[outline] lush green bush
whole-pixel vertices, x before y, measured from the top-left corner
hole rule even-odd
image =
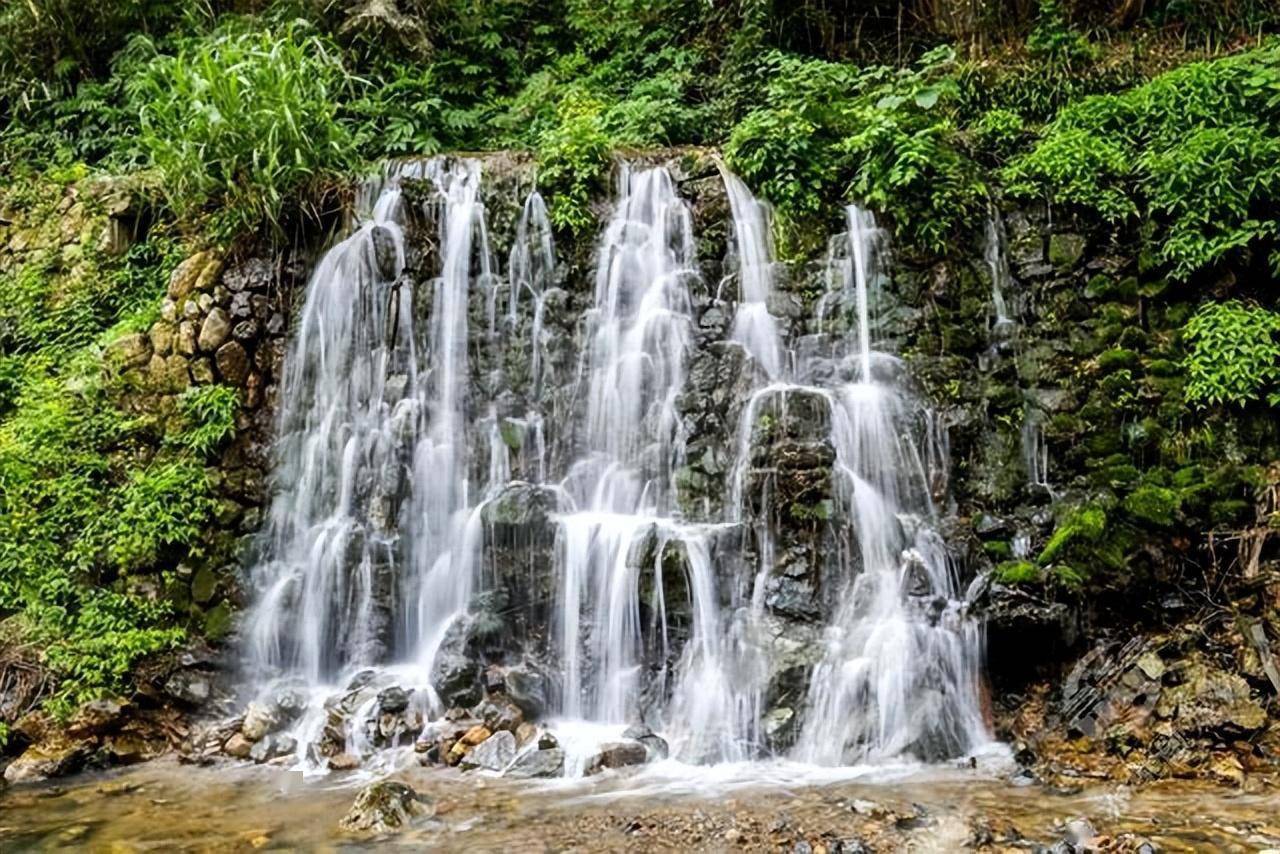
[[[1190,348],[1183,363],[1188,376],[1185,393],[1188,402],[1196,406],[1227,404],[1243,405],[1266,398],[1273,405],[1280,404],[1280,314],[1259,306],[1247,305],[1233,300],[1221,303],[1213,302],[1204,304],[1187,323],[1182,333]]]
[[[772,74],[765,90],[764,105],[747,115],[734,129],[724,150],[729,164],[777,205],[785,218],[809,216],[829,204],[831,184],[847,186],[847,197],[891,216],[901,238],[910,245],[945,253],[952,237],[973,221],[987,199],[976,165],[959,148],[952,106],[958,92],[950,50],[939,50],[924,57],[916,68],[898,70],[882,67],[868,69],[777,54],[765,60]]]
[[[539,183],[549,194],[549,216],[556,227],[580,230],[590,226],[593,221],[587,206],[593,194],[600,189],[602,180],[607,173],[612,144],[603,126],[603,105],[587,96],[574,94],[562,101],[559,113],[559,122],[543,132],[538,142]]]
[[[1280,145],[1274,130],[1280,119],[1280,41],[1214,62],[1195,63],[1175,69],[1123,94],[1090,97],[1067,108],[1048,126],[1036,148],[1012,162],[1003,174],[1013,195],[1046,196],[1052,201],[1090,210],[1115,223],[1141,216],[1155,221],[1153,236],[1156,257],[1181,279],[1226,259],[1248,252],[1275,253],[1275,238],[1280,229]]]
[[[184,429],[176,437],[177,442],[203,457],[214,453],[234,433],[236,416],[240,401],[240,392],[232,386],[217,384],[190,388],[180,396],[180,406],[184,421]]]
[[[174,210],[187,217],[217,202],[230,230],[254,229],[261,222],[277,223],[290,198],[307,182],[351,166],[355,141],[348,127],[338,120],[338,98],[345,83],[343,67],[333,45],[299,25],[273,31],[246,29],[232,23],[211,36],[184,41],[175,55],[159,55],[129,82],[129,95],[140,111],[141,146],[162,177],[162,188]]]

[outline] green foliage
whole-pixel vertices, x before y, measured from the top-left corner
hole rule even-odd
[[[1061,111],[1033,150],[1012,162],[1003,173],[1012,195],[1044,195],[1055,202],[1090,210],[1116,223],[1141,215],[1154,221],[1152,236],[1156,256],[1177,278],[1185,278],[1222,260],[1249,251],[1274,252],[1280,224],[1276,210],[1280,199],[1280,144],[1273,131],[1280,118],[1280,42],[1272,42],[1257,49],[1223,59],[1182,66],[1126,93],[1089,97]]]
[[[232,24],[207,37],[184,41],[175,55],[159,55],[129,82],[129,96],[140,110],[140,145],[162,177],[162,187],[171,205],[181,215],[190,216],[216,201],[222,205],[225,225],[233,231],[254,228],[263,221],[276,225],[292,194],[307,182],[351,165],[355,142],[347,126],[338,120],[337,100],[345,75],[337,53],[327,41],[297,24],[274,31],[248,29]]]
[[[860,68],[775,54],[763,63],[770,73],[763,105],[746,116],[734,129],[724,150],[728,163],[776,204],[784,218],[799,219],[821,210],[831,184],[846,183],[850,194],[860,202],[892,215],[900,237],[913,246],[944,252],[951,238],[979,212],[987,196],[976,167],[958,148],[951,106],[958,91],[950,51],[942,50],[926,55],[915,69]]]
[[[1066,63],[1085,61],[1094,58],[1094,52],[1086,37],[1071,26],[1061,0],[1039,0],[1035,27],[1027,39],[1027,49],[1032,56]]]
[[[155,421],[128,415],[117,406],[121,388],[101,357],[100,345],[126,330],[137,330],[156,312],[177,247],[160,226],[121,257],[99,256],[95,247],[106,217],[92,212],[97,196],[84,185],[74,195],[86,209],[85,219],[57,212],[64,190],[45,183],[9,187],[8,201],[20,224],[47,223],[59,244],[58,230],[67,222],[81,230],[82,240],[57,253],[33,252],[0,279],[0,433],[0,608],[6,634],[38,646],[60,685],[49,707],[64,714],[84,699],[123,688],[129,670],[140,657],[169,647],[183,637],[181,623],[156,593],[152,574],[177,559],[197,555],[214,502],[202,463],[175,443],[156,453]]]
[[[544,131],[538,141],[539,183],[549,194],[549,215],[554,225],[576,231],[584,229],[594,223],[587,204],[607,173],[611,148],[610,139],[604,129],[601,103],[588,97],[574,94],[565,100],[558,111],[558,123]]]
[[[1190,346],[1183,365],[1188,377],[1185,392],[1187,402],[1198,407],[1226,404],[1241,406],[1266,398],[1273,406],[1280,403],[1280,314],[1259,306],[1232,301],[1205,303],[1186,324],[1182,334]]]
[[[239,391],[231,386],[215,384],[203,386],[194,386],[182,394],[179,401],[180,409],[184,419],[184,429],[176,437],[177,442],[202,457],[207,457],[217,451],[225,441],[233,435],[235,428],[235,417],[239,407]]]

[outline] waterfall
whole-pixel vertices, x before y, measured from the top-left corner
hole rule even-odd
[[[693,212],[668,167],[620,168],[615,204],[598,240],[591,300],[572,341],[557,333],[571,299],[543,199],[535,189],[512,210],[509,248],[489,231],[481,166],[474,160],[437,158],[392,166],[360,188],[350,233],[323,256],[308,285],[283,377],[273,496],[252,573],[255,601],[245,624],[246,666],[253,686],[304,690],[307,708],[294,726],[299,761],[313,771],[338,749],[371,763],[452,715],[442,674],[459,665],[478,682],[481,667],[531,666],[549,673],[544,720],[564,742],[567,769],[582,768],[595,744],[641,722],[662,733],[679,761],[701,765],[777,756],[819,765],[959,755],[986,741],[977,700],[982,637],[965,610],[932,502],[947,489],[944,422],[911,396],[904,366],[876,336],[876,315],[888,277],[887,238],[869,211],[846,209],[847,231],[833,238],[812,334],[791,341],[795,312],[783,324],[770,308],[780,300],[768,205],[720,165],[732,219],[721,285],[733,322],[710,343],[700,321],[710,301],[698,264]],[[685,410],[698,358],[749,367],[723,436],[709,437]],[[710,519],[679,503],[679,475],[710,438],[725,445],[723,514]],[[502,587],[494,548],[526,549],[543,544],[519,560],[546,600],[486,611],[490,596],[526,593]],[[785,489],[790,464],[822,500],[797,510]],[[546,516],[510,513],[512,495],[538,495]],[[385,713],[380,694],[395,687],[409,696],[406,712]],[[809,541],[797,541],[784,516],[810,512]],[[426,252],[407,251],[405,233],[422,234]],[[480,622],[488,626],[482,650],[468,644]],[[508,531],[496,546],[495,517]]]
[[[722,166],[721,171],[731,209],[733,224],[733,254],[725,265],[734,269],[739,283],[739,297],[732,330],[732,339],[741,344],[768,378],[772,380],[780,378],[782,373],[782,349],[777,321],[769,311],[768,303],[773,289],[774,265],[769,207],[754,197],[742,181]]]
[[[825,651],[809,682],[808,709],[794,754],[804,761],[830,765],[886,758],[909,752],[927,760],[962,752],[987,740],[977,700],[981,649],[977,625],[965,617],[955,575],[936,529],[925,465],[910,432],[918,406],[896,384],[875,378],[868,307],[882,238],[869,213],[852,206],[847,210],[858,327],[857,379],[828,391],[839,500],[852,524],[858,550],[840,572],[846,590],[825,635]]]
[[[1008,259],[1007,240],[1003,219],[993,201],[990,207],[986,221],[983,251],[991,282],[992,309],[994,314],[990,332],[993,340],[997,342],[1011,337],[1016,330],[1017,322],[1010,317],[1005,297],[1014,283]]]

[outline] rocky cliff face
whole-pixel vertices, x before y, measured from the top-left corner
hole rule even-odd
[[[969,601],[986,619],[988,693],[995,734],[1016,743],[1022,760],[1047,776],[1102,773],[1133,779],[1194,772],[1234,782],[1276,760],[1274,639],[1280,638],[1280,587],[1263,537],[1250,564],[1228,569],[1203,528],[1238,532],[1255,508],[1223,468],[1277,456],[1276,425],[1242,418],[1219,443],[1183,422],[1177,333],[1191,300],[1145,278],[1123,237],[1089,223],[1051,218],[1043,209],[1008,208],[996,213],[1007,232],[992,263],[992,233],[942,259],[897,254],[875,324],[877,338],[892,341],[927,412],[928,486],[940,513],[948,563],[969,588]],[[433,680],[448,707],[513,696],[522,716],[536,717],[558,677],[553,645],[545,633],[554,606],[555,492],[534,468],[565,471],[578,437],[570,429],[545,431],[527,415],[539,407],[544,422],[578,423],[585,312],[592,306],[594,233],[557,235],[558,272],[535,337],[532,312],[506,313],[483,288],[470,294],[469,429],[506,447],[515,480],[483,507],[485,591],[450,638]],[[199,253],[173,271],[159,321],[112,345],[113,366],[131,379],[126,405],[135,410],[174,414],[176,396],[191,385],[221,382],[243,390],[236,433],[214,468],[220,506],[208,542],[218,561],[178,566],[165,594],[199,621],[208,640],[227,638],[243,600],[242,570],[270,488],[270,447],[289,320],[307,276],[300,261]],[[850,530],[832,517],[834,452],[824,402],[793,395],[763,406],[750,429],[746,495],[771,497],[752,511],[770,529],[775,567],[763,599],[774,650],[766,694],[768,747],[787,747],[842,579],[826,577],[824,553],[854,550]],[[678,505],[690,519],[729,519],[738,423],[752,386],[742,348],[724,345],[731,319],[723,293],[731,214],[713,156],[706,151],[654,154],[668,165],[693,213],[701,276],[691,293],[699,345],[678,402],[687,454],[675,477]],[[518,156],[484,156],[484,202],[495,243],[508,246],[533,179],[532,164]],[[790,258],[768,309],[803,347],[827,273],[825,256]],[[749,526],[731,526],[712,540],[726,598],[747,591],[763,542]],[[413,204],[407,235],[406,275],[421,285],[434,277],[441,250],[431,205]],[[694,617],[678,552],[663,579],[675,654]],[[250,755],[242,724],[221,730],[207,747]],[[406,199],[426,202],[431,189],[406,182]],[[636,566],[652,565],[652,547],[632,550]],[[286,751],[278,746],[258,751],[263,761]],[[1277,508],[1257,506],[1260,525]],[[430,294],[423,288],[418,303],[429,314]],[[489,461],[477,453],[475,480]]]

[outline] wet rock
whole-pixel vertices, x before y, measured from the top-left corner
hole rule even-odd
[[[504,776],[515,779],[550,778],[563,776],[565,756],[564,751],[557,747],[546,749],[540,749],[527,751],[519,755],[505,772]]]
[[[497,696],[486,701],[473,711],[473,715],[483,721],[485,726],[492,731],[506,731],[514,733],[517,728],[524,722],[524,715],[520,708],[503,696]]]
[[[669,756],[669,746],[665,739],[655,733],[648,725],[641,723],[630,725],[623,733],[623,738],[637,741],[645,747],[647,752],[647,759],[651,761],[664,759]]]
[[[541,671],[528,664],[507,669],[505,676],[505,686],[506,694],[521,711],[526,719],[536,720],[544,714],[548,706],[548,680]]]
[[[502,730],[495,733],[468,752],[459,764],[464,770],[479,769],[501,772],[509,766],[516,755],[516,739],[510,731]]]
[[[210,312],[201,325],[197,343],[201,351],[211,353],[215,351],[226,341],[231,329],[230,317],[220,308],[215,308]]]
[[[630,766],[644,764],[648,759],[648,752],[644,745],[636,741],[630,741],[609,742],[601,746],[597,753],[588,760],[584,769],[584,776],[592,776],[600,773],[607,769],[615,769]]]
[[[350,753],[341,753],[331,757],[327,761],[327,766],[330,771],[341,772],[354,770],[360,767],[360,758]]]
[[[479,679],[479,665],[463,654],[446,652],[438,656],[433,670],[432,683],[442,701],[450,707],[469,707],[481,699],[482,691]]]
[[[339,823],[340,829],[350,832],[385,833],[400,829],[413,818],[429,814],[431,810],[425,799],[409,786],[403,783],[391,781],[383,781],[368,786],[358,794],[349,812]]]
[[[537,727],[527,721],[520,724],[516,729],[514,734],[516,739],[517,746],[522,747],[536,739],[538,735]]]
[[[290,755],[296,751],[297,744],[294,738],[286,734],[268,734],[253,744],[248,757],[258,763],[267,762],[278,757]]]
[[[558,740],[554,734],[549,732],[544,732],[539,736],[538,743],[538,750],[544,750],[560,748]]]
[[[73,740],[62,734],[55,734],[49,738],[29,747],[16,759],[4,769],[4,779],[11,784],[36,781],[70,774],[80,770],[85,764],[91,754],[91,747],[87,742]]]
[[[394,237],[388,228],[376,225],[371,231],[370,235],[373,245],[375,259],[379,274],[384,280],[391,280],[395,278],[398,272],[398,262],[396,244]]]
[[[407,709],[410,701],[410,693],[397,686],[393,686],[382,691],[378,695],[378,708],[382,714],[397,714]]]

